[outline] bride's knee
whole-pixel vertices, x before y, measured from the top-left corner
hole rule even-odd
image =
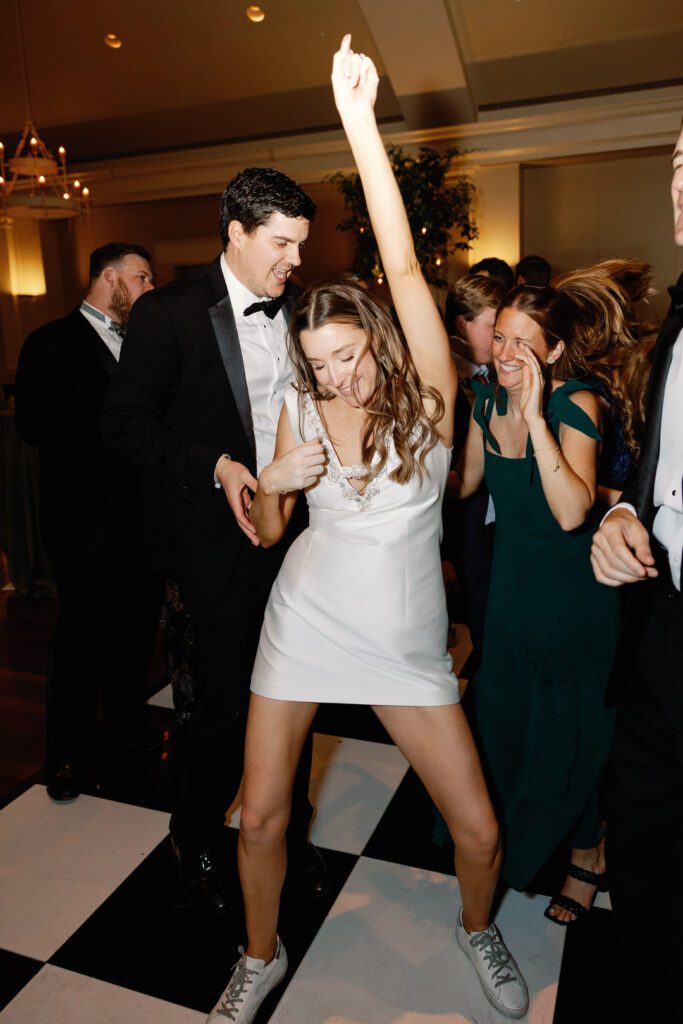
[[[461,854],[466,854],[469,858],[493,863],[502,847],[501,833],[496,817],[487,815],[478,820],[450,830],[457,849]]]
[[[255,805],[244,804],[241,810],[240,817],[240,836],[243,842],[252,846],[271,846],[280,843],[284,838],[288,823],[288,810],[281,808],[266,808]]]

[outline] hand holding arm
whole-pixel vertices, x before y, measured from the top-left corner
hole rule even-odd
[[[251,494],[256,490],[257,482],[245,465],[222,456],[215,467],[215,478],[221,485],[238,525],[243,531],[254,546],[258,546],[259,542],[255,529],[249,519],[247,514],[251,500]]]
[[[315,483],[325,469],[325,455],[321,442],[315,438],[296,447],[287,415],[287,409],[283,407],[279,422],[274,461],[260,473],[254,499],[249,509],[249,518],[259,542],[265,547],[271,546],[280,540],[285,531],[299,491]]]
[[[607,515],[598,531],[594,534],[591,555],[591,561],[596,580],[608,586],[615,587],[657,576],[648,531],[636,516],[626,508],[616,508]]]

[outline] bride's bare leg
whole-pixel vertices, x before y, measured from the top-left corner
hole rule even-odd
[[[318,706],[310,703],[275,700],[252,694],[246,732],[245,767],[238,852],[239,875],[244,898],[248,939],[247,955],[269,962],[275,954],[279,901],[287,863],[285,834],[290,815],[293,783],[302,747]]]
[[[499,828],[489,797],[475,744],[461,706],[456,704],[437,707],[399,707],[375,706],[374,710],[382,723],[420,778],[445,820],[455,844],[455,864],[462,897],[464,925],[468,932],[484,931],[491,921],[491,907],[502,861],[502,853]]]

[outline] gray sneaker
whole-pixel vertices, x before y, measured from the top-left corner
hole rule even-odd
[[[456,935],[458,943],[465,954],[472,962],[476,970],[484,993],[492,1005],[501,1013],[510,1018],[521,1018],[527,1013],[529,1001],[527,985],[512,955],[507,948],[495,924],[491,923],[485,931],[468,933],[463,925],[461,908],[456,925]]]
[[[227,986],[207,1019],[207,1024],[250,1024],[267,995],[280,983],[286,973],[288,964],[285,948],[278,936],[276,953],[272,961],[267,964],[263,961],[247,956],[240,947],[241,958],[235,966],[233,973]]]

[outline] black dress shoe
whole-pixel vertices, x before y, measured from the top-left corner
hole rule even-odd
[[[206,914],[217,915],[226,913],[232,909],[234,904],[234,896],[228,885],[225,874],[218,866],[214,854],[208,851],[192,854],[184,852],[172,840],[172,849],[177,864],[181,888],[186,899],[195,908]]]
[[[71,762],[63,762],[54,769],[47,770],[47,793],[54,802],[72,802],[80,795],[81,789],[79,773],[75,765]]]
[[[136,752],[150,753],[158,750],[163,746],[164,735],[162,730],[151,725],[144,721],[140,721],[128,726],[125,736],[128,747]]]
[[[321,899],[330,894],[330,884],[327,869],[323,859],[317,848],[311,842],[288,844],[288,876],[298,895],[306,899]]]

